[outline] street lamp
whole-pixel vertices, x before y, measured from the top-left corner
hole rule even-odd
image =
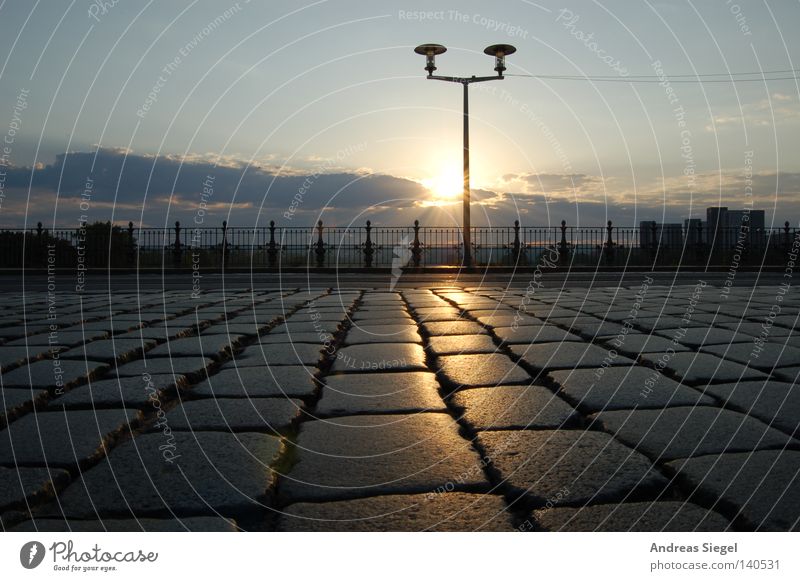
[[[415,53],[426,56],[427,79],[461,83],[463,87],[463,224],[464,266],[468,268],[472,266],[470,202],[469,136],[468,86],[472,83],[504,79],[503,73],[506,69],[505,64],[505,57],[516,52],[515,46],[503,44],[491,45],[485,49],[483,53],[495,57],[495,70],[498,75],[482,77],[455,77],[434,75],[433,73],[437,68],[435,64],[435,57],[447,51],[444,46],[437,44],[423,44],[414,49]]]

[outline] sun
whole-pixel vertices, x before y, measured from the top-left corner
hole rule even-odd
[[[423,179],[422,183],[427,189],[431,191],[434,202],[443,203],[454,202],[461,196],[463,189],[463,176],[461,171],[454,167],[449,167],[441,170],[439,174],[431,178]]]

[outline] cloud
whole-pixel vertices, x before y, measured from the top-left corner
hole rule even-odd
[[[220,160],[209,154],[187,157],[143,155],[121,149],[100,149],[95,152],[74,152],[58,155],[52,164],[6,168],[5,197],[0,208],[0,227],[33,226],[37,221],[72,228],[84,214],[89,221],[109,220],[161,227],[178,221],[190,225],[200,218],[203,226],[219,226],[224,219],[232,226],[267,226],[272,219],[279,225],[309,226],[321,219],[328,225],[362,224],[369,219],[376,225],[409,225],[418,219],[422,225],[453,226],[461,224],[461,200],[434,204],[429,190],[414,180],[362,170],[346,170],[323,163],[309,169],[250,165],[233,155]],[[562,219],[571,225],[598,226],[610,219],[616,224],[632,226],[645,219],[677,221],[689,216],[705,216],[705,207],[719,204],[739,209],[749,203],[744,191],[748,184],[741,172],[698,173],[691,192],[685,176],[668,176],[662,179],[640,180],[634,185],[624,178],[583,173],[508,173],[490,188],[473,189],[473,225],[511,226],[516,219],[524,225],[559,225]],[[752,177],[753,207],[767,209],[783,220],[800,214],[800,172],[755,173]]]
[[[597,176],[580,173],[566,173],[562,174],[544,173],[524,173],[522,174],[508,174],[504,175],[500,184],[502,188],[523,194],[543,196],[550,200],[557,200],[602,203],[605,199],[605,180]]]
[[[52,219],[58,192],[57,221],[72,224],[83,212],[92,220],[108,220],[113,215],[117,220],[138,222],[141,214],[145,224],[159,225],[176,220],[193,219],[202,203],[204,212],[219,222],[226,218],[241,225],[254,225],[256,221],[282,220],[284,213],[294,206],[292,221],[314,223],[321,212],[337,220],[364,208],[391,208],[400,203],[410,207],[428,191],[418,182],[393,176],[363,172],[323,172],[320,168],[302,171],[292,168],[282,171],[254,166],[228,158],[219,163],[200,156],[181,158],[170,156],[153,157],[115,149],[101,149],[96,152],[60,153],[52,164],[35,167],[16,167],[8,169],[6,181],[7,197],[0,219],[5,222],[12,211],[19,216],[19,206],[28,196],[28,190],[36,193],[27,207],[31,220]]]
[[[743,123],[753,127],[768,127],[773,128],[796,123],[800,120],[800,113],[792,95],[776,92],[769,97],[750,103],[745,103],[738,107],[729,107],[724,109],[722,113],[714,115],[714,124],[705,125],[705,130],[712,133],[730,127],[741,127]]]

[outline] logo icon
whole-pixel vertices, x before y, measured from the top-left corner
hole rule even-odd
[[[24,543],[20,551],[20,561],[23,567],[27,569],[33,569],[40,565],[45,556],[45,548],[42,543],[35,541]]]

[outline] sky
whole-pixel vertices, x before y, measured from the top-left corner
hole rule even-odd
[[[487,44],[508,43],[518,50],[507,58],[506,79],[471,85],[470,110],[473,224],[544,226],[558,224],[593,226],[610,219],[620,226],[637,226],[640,220],[676,221],[705,215],[706,206],[765,208],[768,225],[800,220],[800,83],[796,80],[698,83],[693,75],[718,75],[799,69],[799,2],[643,0],[533,2],[528,0],[395,2],[332,0],[301,2],[174,0],[0,0],[0,227],[75,227],[82,218],[158,227],[177,221],[242,226],[331,224],[424,225],[460,225],[461,215],[462,94],[460,85],[425,79],[424,58],[412,52],[417,44],[437,42],[449,49],[437,59],[437,75],[494,75],[492,58],[482,53]],[[577,80],[546,78],[566,75],[596,78]],[[647,75],[647,82],[626,82]]]

